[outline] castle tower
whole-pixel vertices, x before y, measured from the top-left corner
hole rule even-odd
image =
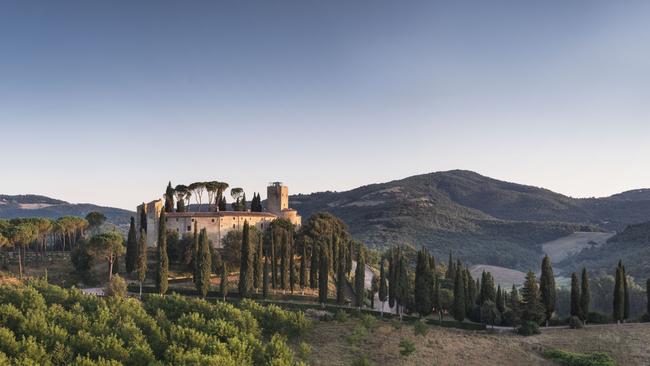
[[[267,211],[276,214],[278,214],[285,210],[289,209],[288,200],[288,187],[283,185],[282,182],[273,182],[268,185],[267,190],[267,198],[266,207]]]

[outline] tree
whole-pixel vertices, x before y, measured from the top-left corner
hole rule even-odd
[[[441,294],[441,289],[440,280],[436,278],[435,283],[433,301],[433,305],[439,317],[439,320],[442,321],[443,317],[443,312]]]
[[[228,275],[229,273],[228,268],[228,264],[224,262],[221,271],[220,286],[220,290],[222,297],[223,301],[225,301],[228,293],[229,287]]]
[[[258,243],[254,246],[256,249],[254,264],[254,288],[259,289],[263,284],[263,244],[262,233],[259,233],[257,237],[258,237]]]
[[[453,314],[455,320],[462,322],[465,318],[466,314],[465,313],[466,308],[465,299],[465,292],[464,285],[463,272],[459,270],[455,270],[454,291]]]
[[[619,323],[624,319],[625,294],[624,283],[624,276],[623,271],[620,265],[616,269],[615,282],[613,298],[613,319]]]
[[[450,250],[448,264],[446,274],[446,278],[452,281],[455,281],[456,275],[455,270],[455,266],[452,255],[451,251]]]
[[[646,302],[647,308],[646,310],[648,315],[650,316],[650,279],[647,279],[646,282],[646,298],[647,296]]]
[[[379,300],[382,304],[381,311],[381,316],[383,317],[384,306],[388,296],[388,287],[386,275],[384,265],[384,260],[380,258],[380,277],[379,281],[380,281],[378,294]]]
[[[164,195],[165,200],[164,211],[167,212],[174,212],[174,198],[175,192],[173,188],[172,187],[171,182],[169,182]]]
[[[500,286],[500,284],[497,289],[496,302],[496,306],[499,312],[502,314],[506,311],[505,305],[505,298],[504,293]]]
[[[519,323],[521,315],[521,307],[520,298],[517,289],[513,283],[512,287],[509,300],[510,310],[512,314],[512,325],[516,327]]]
[[[85,217],[86,220],[91,228],[98,228],[106,221],[106,217],[103,213],[97,212],[89,212]]]
[[[324,247],[324,245],[320,245],[320,258],[319,262],[320,266],[319,273],[319,302],[324,305],[327,301],[328,293],[329,267],[329,260],[327,251]]]
[[[167,237],[166,222],[165,211],[161,211],[159,223],[158,236],[158,245],[157,249],[158,259],[157,273],[156,280],[157,288],[160,294],[163,295],[168,291],[168,286],[169,258],[167,252]],[[173,202],[172,204],[172,210],[173,208]]]
[[[481,287],[479,298],[479,305],[482,305],[485,301],[489,301],[496,302],[496,292],[494,280],[490,272],[483,271],[482,274],[480,283]]]
[[[176,211],[179,212],[185,212],[186,210],[185,201],[186,197],[187,197],[189,201],[190,192],[189,194],[189,189],[187,186],[183,185],[177,185],[174,190],[176,198]]]
[[[292,292],[293,294],[297,279],[296,267],[295,265],[293,243],[291,240],[289,247],[288,259],[289,263],[289,287],[291,294]]]
[[[224,191],[229,187],[229,184],[225,182],[218,182],[218,186],[215,200],[217,204],[217,210],[220,211],[226,211],[226,200],[224,196],[223,195]]]
[[[269,269],[268,256],[264,257],[263,278],[263,285],[262,294],[263,298],[267,298],[268,297],[269,285]]]
[[[250,228],[247,220],[245,220],[243,228],[241,251],[240,277],[239,282],[239,293],[242,298],[249,297],[253,282],[253,271],[252,254],[250,242]]]
[[[139,291],[140,298],[142,295],[142,287],[146,277],[147,267],[147,234],[145,230],[141,230],[140,237],[138,242],[137,267],[137,271],[140,288]]]
[[[231,196],[234,200],[233,205],[233,211],[245,211],[245,206],[243,210],[241,204],[240,200],[244,194],[244,192],[242,188],[232,188],[231,191]]]
[[[357,260],[357,264],[355,272],[355,305],[359,308],[363,307],[365,296],[365,257],[363,248],[360,243],[358,246]]]
[[[113,273],[112,269],[115,259],[124,252],[123,237],[117,232],[108,232],[96,235],[91,238],[89,244],[89,251],[94,257],[101,258],[107,261],[108,265],[108,281],[111,281]]]
[[[346,279],[345,260],[345,250],[338,250],[338,256],[336,273],[337,277],[336,282],[336,300],[338,304],[343,304],[345,301],[345,289],[347,285]]]
[[[622,261],[619,261],[619,266],[621,267],[622,271],[623,282],[624,294],[624,312],[623,319],[625,320],[629,319],[630,311],[630,295],[629,291],[627,275],[626,272],[625,267],[622,263]]]
[[[219,182],[215,181],[204,182],[204,186],[208,196],[208,207],[209,207],[208,211],[213,211],[213,201],[219,187]],[[218,202],[214,202],[217,204],[218,206]]]
[[[202,207],[202,196],[205,190],[205,182],[194,182],[188,186],[188,189],[194,196],[198,205],[198,211],[201,211]]]
[[[219,201],[218,206],[218,211],[227,211],[227,204],[225,196],[222,196]]]
[[[130,225],[128,233],[126,249],[126,272],[130,274],[135,270],[137,259],[137,250],[138,246],[137,237],[135,226],[135,221],[134,217],[130,217]]]
[[[432,297],[431,293],[433,289],[432,276],[428,252],[424,248],[417,252],[417,258],[415,274],[415,278],[414,297],[416,309],[420,316],[421,317],[429,315],[432,310],[432,305],[431,303]]]
[[[556,302],[556,291],[555,280],[550,258],[547,254],[543,259],[542,263],[540,279],[540,288],[541,300],[545,310],[545,314],[546,326],[547,326],[555,310]]]
[[[586,268],[583,268],[581,277],[582,283],[581,281],[580,305],[582,316],[582,321],[586,322],[590,308],[590,304],[591,298],[589,284],[588,274]]]
[[[143,201],[142,206],[142,208],[140,212],[140,230],[144,230],[145,233],[147,230],[147,220],[146,205]]]
[[[206,229],[204,228],[200,230],[199,239],[199,247],[198,254],[196,258],[196,265],[197,269],[196,276],[194,280],[195,285],[199,294],[203,297],[207,295],[210,285],[211,269],[211,256],[208,237]]]
[[[311,247],[311,251],[310,276],[310,288],[314,289],[318,288],[318,284],[319,262],[318,263],[319,257],[319,253],[318,249],[314,243],[312,243]]]
[[[570,315],[582,319],[582,312],[580,306],[580,298],[581,300],[580,291],[580,286],[578,281],[578,275],[573,271],[571,278],[571,294],[570,298],[571,300],[570,305],[571,303],[570,310]]]
[[[25,264],[24,258],[25,256],[25,247],[37,239],[37,228],[31,223],[27,221],[16,220],[12,220],[11,225],[8,230],[8,240],[18,251],[19,273],[19,278],[23,279],[23,271]]]
[[[484,302],[481,306],[480,311],[481,322],[487,325],[491,325],[493,329],[495,324],[500,322],[500,313],[497,306],[494,302],[488,300]]]
[[[289,249],[288,236],[286,230],[281,230],[281,236],[282,240],[280,250],[281,248],[280,265],[280,286],[283,290],[287,288],[289,278],[288,277],[288,257]]]
[[[543,306],[540,301],[540,293],[535,274],[530,270],[526,275],[524,285],[521,292],[522,298],[521,305],[521,317],[522,321],[527,321],[534,322],[538,324],[544,320],[545,315]]]
[[[300,273],[299,277],[300,286],[303,291],[306,286],[307,286],[307,277],[306,270],[307,272],[306,263],[306,246],[303,242],[302,249],[302,251],[300,263]]]

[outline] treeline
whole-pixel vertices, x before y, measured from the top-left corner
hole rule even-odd
[[[228,211],[228,205],[224,193],[229,188],[229,184],[225,182],[215,181],[209,181],[205,182],[195,182],[188,185],[179,184],[173,187],[170,181],[164,193],[164,210],[167,212],[187,212],[193,196],[198,207],[198,211],[203,211],[203,198],[207,199],[207,211]],[[230,194],[233,200],[231,207],[231,211],[245,211],[249,209],[253,212],[262,212],[261,196],[255,192],[249,206],[246,199],[246,195],[242,188],[235,187],[230,189]]]
[[[87,229],[93,229],[98,227],[105,221],[105,217],[100,213],[92,213],[87,215],[86,219],[72,216],[65,216],[54,220],[46,218],[19,218],[8,220],[0,220],[0,246],[5,249],[13,249],[17,253],[20,277],[22,278],[25,264],[25,254],[27,250],[39,253],[42,262],[44,262],[45,253],[49,250],[59,250],[63,251],[75,249],[80,241],[84,236]]]
[[[297,361],[286,342],[286,337],[298,337],[310,326],[303,313],[285,311],[273,305],[261,306],[251,301],[244,301],[237,307],[225,302],[212,303],[205,300],[174,295],[162,297],[155,295],[145,297],[142,301],[128,298],[87,296],[77,289],[63,289],[40,280],[31,280],[25,285],[0,285],[0,364],[27,365],[230,365],[297,365],[302,363]]]

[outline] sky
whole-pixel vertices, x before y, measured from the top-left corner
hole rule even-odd
[[[543,187],[574,197],[605,196],[650,185],[650,1],[429,1],[336,0],[254,1],[68,1],[3,0],[0,9],[0,194],[41,194],[72,202],[86,202],[132,209],[139,203],[160,197],[169,180],[174,184],[219,180],[264,195],[267,182],[284,181],[293,193],[348,189],[434,171],[465,169],[503,180]]]

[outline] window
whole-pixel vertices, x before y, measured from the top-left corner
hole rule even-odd
[[[191,222],[194,222],[194,219],[192,217]]]
[[[213,224],[215,221],[215,219],[212,219]]]
[[[233,229],[237,228],[236,227],[235,223],[234,225],[233,223]]]
[[[188,226],[187,227],[187,231],[191,231],[191,225],[190,225]]]

